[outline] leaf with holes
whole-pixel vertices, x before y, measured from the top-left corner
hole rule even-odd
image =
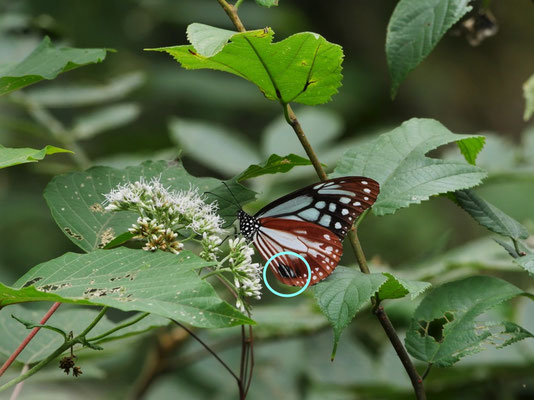
[[[354,175],[373,178],[380,183],[380,194],[373,207],[374,213],[378,215],[392,214],[401,208],[418,203],[438,194],[469,188],[478,185],[487,174],[483,169],[460,161],[434,159],[424,156],[427,152],[448,143],[471,139],[477,136],[454,134],[437,121],[429,119],[411,119],[392,131],[381,135],[376,139],[349,150],[344,154],[331,177]]]
[[[431,287],[431,284],[427,282],[406,280],[401,279],[389,273],[383,273],[388,279],[379,289],[378,293],[380,300],[393,299],[401,298],[409,295],[412,300],[419,296]]]
[[[230,305],[219,298],[211,285],[199,277],[196,269],[214,265],[185,250],[178,255],[158,251],[154,253],[126,248],[119,248],[112,250],[97,250],[87,254],[68,253],[60,257],[36,266],[23,276],[11,288],[0,284],[0,307],[18,303],[34,301],[49,301],[113,307],[125,311],[142,311],[177,320],[199,327],[209,328],[233,326],[253,322]]]
[[[322,36],[311,32],[298,33],[276,43],[272,43],[274,33],[270,28],[266,29],[236,33],[218,53],[211,57],[204,56],[193,46],[188,45],[158,48],[149,50],[166,52],[174,57],[185,69],[213,69],[231,73],[248,80],[257,85],[267,98],[285,103],[295,102],[310,105],[322,104],[329,101],[341,84],[341,65],[343,57],[342,48],[325,40]]]
[[[392,83],[391,94],[395,96],[399,85],[406,77],[408,73],[427,57],[448,29],[472,8],[469,4],[470,0],[430,0],[426,1],[414,0],[399,0],[388,24],[386,40],[386,54]]]
[[[458,204],[468,213],[481,225],[493,232],[516,240],[528,238],[529,234],[526,228],[516,220],[509,216],[499,209],[483,199],[470,190],[461,190],[453,194]]]
[[[0,76],[0,95],[6,94],[12,91],[17,90],[45,79],[49,80],[53,79],[59,74],[87,64],[102,62],[106,58],[107,49],[82,49],[65,47],[57,48],[53,45],[48,37],[45,37],[38,47],[34,51],[18,64],[10,66],[3,70]]]
[[[115,238],[125,232],[137,218],[137,214],[125,211],[117,212],[106,212],[103,207],[104,195],[120,184],[137,181],[142,177],[149,181],[152,177],[160,177],[163,184],[173,190],[187,190],[192,186],[199,189],[199,193],[211,191],[224,197],[228,197],[228,190],[219,180],[212,178],[199,178],[189,175],[185,169],[179,164],[160,161],[158,162],[145,162],[139,166],[117,169],[106,167],[95,167],[83,172],[74,172],[54,177],[45,189],[44,196],[56,222],[64,233],[78,246],[86,251],[104,247]],[[219,214],[226,217],[225,221],[234,221],[238,206],[230,202],[225,202],[212,195],[206,197],[208,202],[217,201],[219,205]],[[241,204],[254,198],[254,193],[232,180],[227,184]]]
[[[321,310],[326,316],[333,327],[334,335],[334,344],[331,357],[335,357],[338,342],[341,334],[361,308],[370,302],[370,299],[386,281],[388,279],[382,274],[366,274],[347,267],[338,266],[330,276],[326,279],[313,286],[312,290],[315,298]]]
[[[237,181],[241,181],[268,174],[285,173],[297,166],[308,166],[312,163],[307,159],[294,154],[290,154],[283,157],[273,153],[264,164],[258,165],[251,165],[242,173],[236,177]]]
[[[514,324],[502,321],[496,322],[487,322],[477,319],[481,314],[505,301],[520,295],[534,298],[515,286],[503,280],[488,276],[475,276],[445,284],[435,289],[424,298],[414,313],[405,341],[406,347],[412,356],[420,360],[443,367],[450,366],[465,356],[482,351],[485,344],[494,344],[501,347],[525,338],[534,336],[522,328]]]
[[[40,161],[47,155],[59,153],[66,153],[64,152],[73,153],[69,150],[68,150],[49,145],[40,150],[29,148],[7,148],[1,145],[0,146],[0,169],[16,165]]]

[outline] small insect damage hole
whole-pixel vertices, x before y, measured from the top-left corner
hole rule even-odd
[[[37,288],[39,291],[46,292],[50,292],[59,290],[65,288],[71,287],[73,285],[69,283],[63,283],[61,284],[49,284],[41,286]]]
[[[105,211],[103,207],[100,203],[95,203],[88,207],[90,211],[96,213],[94,212],[104,213]]]
[[[439,343],[440,343],[444,340],[443,333],[444,326],[454,320],[454,316],[452,312],[445,312],[444,316],[440,318],[437,318],[429,322],[425,321],[418,321],[419,325],[418,332],[421,337],[430,336]]]
[[[83,293],[84,297],[102,297],[125,291],[123,287],[115,287],[113,288],[90,288],[86,289]]]
[[[64,230],[68,235],[78,240],[83,240],[83,236],[79,235],[72,231],[69,227],[65,227]]]
[[[23,288],[25,288],[33,285],[37,282],[43,279],[42,277],[36,277],[26,282],[23,286]]]
[[[98,244],[98,248],[103,248],[115,238],[115,232],[113,228],[107,228],[100,236],[100,243]]]

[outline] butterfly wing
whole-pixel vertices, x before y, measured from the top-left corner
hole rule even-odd
[[[254,216],[259,219],[273,218],[314,223],[321,226],[334,233],[342,240],[357,218],[376,201],[379,191],[379,183],[367,177],[350,176],[331,179],[308,186],[282,197],[263,208]]]
[[[343,251],[341,239],[327,229],[319,225],[302,221],[291,221],[284,218],[261,218],[261,227],[255,236],[253,241],[260,254],[266,261],[278,252],[291,251],[304,257],[309,264],[312,274],[310,283],[314,284],[325,278],[332,272],[339,262]],[[300,258],[290,255],[282,255],[275,258],[270,264],[271,269],[275,275],[282,283],[294,286],[304,286],[308,277],[308,271],[306,265]]]

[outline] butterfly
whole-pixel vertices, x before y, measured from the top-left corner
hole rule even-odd
[[[372,179],[358,176],[349,176],[331,179],[305,187],[282,197],[269,204],[252,216],[241,210],[237,214],[242,235],[254,244],[259,253],[266,261],[279,252],[291,251],[302,256],[309,264],[312,274],[310,281],[312,285],[324,279],[333,272],[339,262],[343,252],[342,241],[358,217],[375,202],[379,192],[379,184]],[[275,258],[270,264],[271,269],[277,279],[283,283],[294,286],[304,286],[308,278],[308,270],[305,264],[300,258],[290,255],[282,255]]]

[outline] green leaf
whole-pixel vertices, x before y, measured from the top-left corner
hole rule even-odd
[[[152,177],[161,177],[161,182],[172,190],[188,190],[191,185],[199,189],[199,194],[210,190],[226,198],[231,198],[226,188],[219,180],[212,178],[199,178],[191,176],[181,165],[164,161],[157,162],[145,162],[139,166],[117,169],[106,167],[95,167],[83,172],[74,172],[54,177],[45,189],[44,196],[54,219],[62,231],[68,236],[71,241],[85,251],[90,251],[98,248],[102,248],[119,235],[124,233],[137,220],[137,214],[130,212],[106,212],[103,207],[104,195],[120,184],[137,181],[142,177],[149,181]],[[209,202],[217,201],[219,205],[219,215],[226,216],[225,221],[233,221],[237,212],[237,206],[230,202],[225,202],[215,197],[207,196]],[[254,193],[233,181],[227,182],[234,194],[242,204],[254,198]]]
[[[298,33],[280,42],[272,44],[274,33],[270,28],[263,30],[258,30],[235,34],[224,48],[213,57],[204,57],[192,46],[178,46],[158,48],[149,50],[166,52],[174,57],[185,69],[213,69],[231,73],[248,80],[257,85],[267,98],[285,103],[295,102],[310,105],[322,104],[329,101],[341,84],[341,66],[343,55],[341,47],[328,42],[320,35],[308,32]]]
[[[528,238],[529,234],[526,228],[517,221],[477,195],[471,190],[461,190],[454,194],[458,204],[468,213],[481,225],[493,232],[516,240]]]
[[[523,94],[526,103],[524,113],[524,120],[527,121],[529,120],[534,112],[534,74],[523,84]]]
[[[27,94],[32,100],[41,105],[48,108],[52,108],[57,107],[62,108],[81,107],[119,100],[127,95],[142,85],[146,79],[142,72],[137,71],[128,73],[115,77],[103,84],[95,84],[89,85],[85,84],[60,85],[52,84],[43,86],[39,86],[28,90]]]
[[[187,38],[199,54],[205,57],[211,57],[220,52],[224,46],[237,32],[210,26],[208,25],[197,23],[192,23],[187,28]]]
[[[290,154],[286,156],[282,157],[276,154],[272,154],[267,161],[260,165],[251,165],[235,179],[241,181],[268,174],[286,173],[287,172],[296,166],[306,166],[311,165],[311,162],[307,159],[294,154]]]
[[[195,269],[212,265],[188,251],[183,251],[178,255],[162,252],[153,253],[125,248],[119,248],[112,250],[99,250],[86,254],[68,253],[58,258],[41,264],[33,268],[15,283],[12,288],[0,284],[0,307],[17,303],[33,301],[55,301],[91,305],[109,306],[125,311],[142,311],[174,319],[199,327],[209,328],[233,326],[253,322],[230,305],[219,298],[211,285],[199,277]]]
[[[238,174],[250,164],[258,162],[260,157],[255,147],[244,137],[235,132],[228,130],[221,126],[201,121],[173,118],[169,124],[171,139],[183,149],[185,154],[191,157],[216,171],[232,175]]]
[[[412,300],[424,292],[431,287],[431,284],[427,282],[406,280],[401,279],[389,273],[383,273],[388,279],[379,289],[378,293],[380,300],[402,298],[409,294]]]
[[[476,160],[478,155],[483,148],[485,144],[485,136],[478,136],[457,141],[457,144],[462,154],[466,160],[469,164],[476,165]]]
[[[380,183],[380,194],[373,207],[374,213],[378,215],[391,214],[402,208],[418,203],[438,194],[464,189],[478,185],[487,175],[485,171],[475,166],[453,160],[447,161],[425,157],[426,153],[444,144],[476,136],[454,134],[437,121],[429,119],[411,119],[392,131],[381,135],[373,141],[348,150],[341,159],[332,176],[360,175],[372,178]]]
[[[21,62],[2,71],[0,75],[0,95],[6,94],[12,91],[17,90],[45,79],[49,80],[53,79],[59,74],[76,68],[84,65],[101,62],[106,58],[107,49],[82,49],[65,47],[61,48],[57,48],[53,45],[48,37],[45,37],[39,46]]]
[[[261,6],[269,8],[273,6],[278,6],[279,2],[279,0],[255,0],[256,4],[260,5]]]
[[[522,256],[515,258],[514,257],[514,261],[524,269],[533,277],[534,277],[534,254],[529,254],[527,255]]]
[[[141,111],[140,107],[136,104],[132,103],[121,103],[100,108],[87,114],[81,116],[75,119],[72,131],[76,139],[88,139],[93,137],[100,133],[117,128],[130,123],[138,117]]]
[[[0,169],[16,165],[27,163],[36,162],[43,159],[47,155],[58,153],[66,153],[64,152],[72,153],[72,151],[48,145],[40,150],[28,148],[7,148],[0,145]]]
[[[312,290],[315,298],[321,310],[326,316],[333,328],[334,336],[334,344],[332,352],[332,360],[335,356],[338,342],[342,332],[352,320],[356,314],[362,307],[370,302],[370,299],[387,280],[386,276],[382,274],[366,274],[347,267],[338,266],[330,276],[326,279],[313,286]]]
[[[420,360],[440,366],[450,366],[467,355],[482,351],[485,345],[503,341],[502,346],[532,335],[524,330],[514,328],[509,322],[487,323],[476,320],[481,314],[505,301],[520,295],[534,297],[523,292],[515,286],[503,280],[488,276],[475,276],[445,284],[435,289],[423,299],[413,316],[405,341],[406,347],[412,356]],[[494,329],[501,326],[500,330]]]
[[[399,85],[414,68],[427,57],[448,29],[453,25],[472,8],[469,4],[470,0],[430,0],[426,1],[414,0],[400,0],[395,8],[388,24],[386,40],[386,53],[392,84],[391,93],[394,98]]]
[[[29,321],[40,321],[49,307],[42,307],[46,303],[32,304],[14,304],[0,312],[0,332],[9,332],[9,335],[0,335],[0,354],[8,357],[20,345],[21,339],[28,334],[27,329],[10,316],[14,314]],[[81,333],[98,314],[99,310],[93,308],[71,307],[63,305],[52,315],[47,324],[60,327],[66,332],[72,331],[75,335]],[[16,359],[23,363],[35,363],[45,358],[65,341],[62,337],[53,332],[41,330],[32,340]],[[150,315],[137,323],[107,336],[107,341],[135,335],[169,323],[169,319],[154,315]],[[138,317],[138,314],[119,322],[113,322],[105,316],[90,333],[89,338],[99,335]]]

